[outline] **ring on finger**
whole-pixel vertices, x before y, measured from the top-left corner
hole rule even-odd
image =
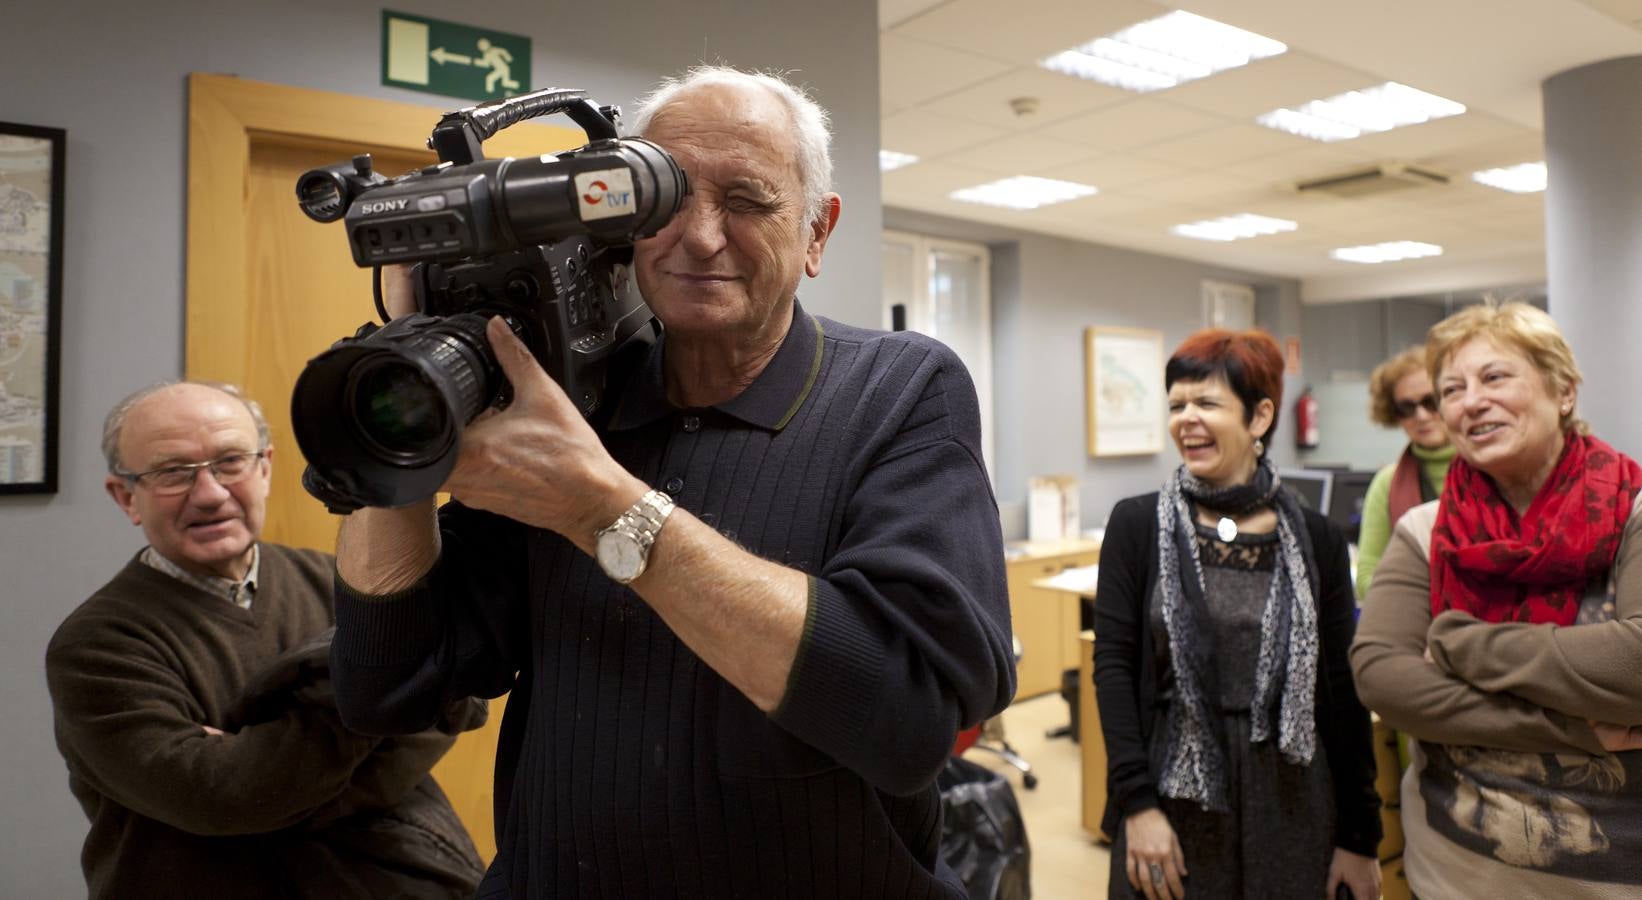
[[[1154,862],[1148,864],[1148,870],[1151,882],[1155,885],[1160,884],[1163,880],[1163,870],[1160,864]]]

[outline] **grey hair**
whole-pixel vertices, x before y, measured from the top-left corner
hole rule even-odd
[[[773,95],[785,105],[790,115],[805,201],[805,224],[813,223],[823,215],[823,197],[832,187],[833,164],[830,150],[831,142],[830,115],[805,90],[777,72],[748,72],[724,65],[702,65],[689,68],[682,75],[666,77],[650,93],[639,99],[635,112],[628,121],[631,132],[641,136],[647,131],[658,112],[687,92],[701,87],[723,85],[759,87]]]
[[[161,391],[180,384],[192,384],[217,390],[240,401],[251,415],[256,427],[259,450],[268,448],[271,441],[269,425],[258,403],[246,396],[239,387],[228,383],[197,379],[163,380],[142,388],[127,396],[114,406],[105,419],[102,436],[102,449],[110,474],[126,475],[119,453],[120,440],[126,420],[131,410],[143,400]]]

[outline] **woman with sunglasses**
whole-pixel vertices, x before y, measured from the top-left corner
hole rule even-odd
[[[1438,414],[1438,404],[1425,363],[1423,346],[1408,349],[1377,366],[1370,377],[1371,419],[1386,428],[1400,426],[1410,439],[1398,462],[1381,470],[1371,482],[1364,500],[1358,540],[1356,584],[1358,598],[1366,598],[1373,574],[1390,539],[1395,524],[1408,509],[1438,498],[1456,452]]]

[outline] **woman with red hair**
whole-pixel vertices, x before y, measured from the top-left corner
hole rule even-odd
[[[1368,713],[1356,697],[1347,661],[1355,610],[1346,542],[1338,529],[1283,488],[1262,443],[1275,427],[1282,398],[1283,357],[1274,341],[1263,332],[1211,330],[1194,334],[1178,348],[1166,366],[1170,434],[1183,460],[1160,491],[1119,501],[1107,522],[1095,602],[1095,686],[1108,757],[1108,802],[1102,828],[1114,837],[1109,897],[1332,898],[1342,885],[1358,900],[1379,897],[1378,844],[1381,834]]]

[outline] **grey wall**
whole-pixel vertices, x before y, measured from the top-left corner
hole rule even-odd
[[[1449,313],[1448,305],[1394,297],[1394,299],[1305,306],[1302,315],[1304,381],[1311,385],[1320,409],[1320,442],[1317,448],[1299,453],[1305,465],[1341,465],[1372,471],[1394,460],[1407,441],[1399,428],[1385,429],[1369,420],[1368,376],[1375,366],[1396,353],[1424,342],[1426,330]]]
[[[1083,527],[1103,525],[1114,503],[1126,496],[1156,489],[1180,461],[1171,445],[1157,455],[1092,459],[1086,451],[1083,331],[1091,325],[1161,329],[1166,354],[1202,324],[1201,280],[1211,279],[1253,284],[1257,290],[1257,324],[1281,338],[1300,334],[1301,314],[1296,281],[896,209],[884,210],[885,227],[989,245],[993,251],[993,321],[996,454],[994,478],[1007,538],[1024,537],[1026,480],[1037,475],[1072,474],[1079,478]],[[1273,459],[1281,466],[1294,463],[1291,399],[1298,386],[1289,378],[1277,433],[1271,441]]]
[[[49,497],[0,497],[0,718],[8,728],[0,753],[0,896],[69,897],[85,892],[76,861],[87,823],[67,791],[63,766],[54,747],[42,668],[43,649],[57,622],[128,559],[142,541],[103,494],[97,444],[102,414],[128,389],[182,372],[187,72],[200,71],[429,105],[431,126],[437,111],[467,103],[379,86],[380,5],[312,0],[132,3],[65,1],[5,4],[6,59],[0,119],[68,129],[60,493]],[[701,61],[793,70],[834,114],[838,188],[845,197],[843,221],[829,249],[823,278],[803,288],[807,306],[836,318],[873,326],[879,319],[878,51],[876,5],[871,0],[671,3],[645,0],[603,4],[498,0],[462,8],[419,0],[394,0],[393,9],[531,35],[536,86],[581,86],[602,102],[628,105],[659,76]]]

